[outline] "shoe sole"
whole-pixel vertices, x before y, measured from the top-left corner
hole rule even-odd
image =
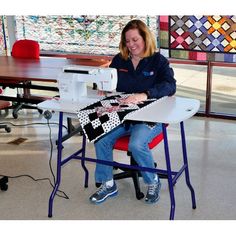
[[[94,201],[90,200],[91,203],[97,205],[102,203],[107,199],[110,197],[114,197],[117,196],[118,192],[118,190],[115,191],[106,195],[107,196],[102,199],[98,201]]]

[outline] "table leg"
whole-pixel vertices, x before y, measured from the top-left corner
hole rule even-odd
[[[170,159],[169,153],[168,140],[166,129],[166,125],[164,124],[162,124],[162,128],[164,141],[165,157],[166,161],[167,174],[168,180],[169,191],[171,204],[170,215],[169,219],[172,220],[174,220],[175,208],[175,203],[174,188],[173,190],[174,185],[172,179],[172,173]]]
[[[185,136],[184,125],[183,120],[180,124],[181,130],[182,149],[183,153],[183,159],[185,166],[186,164],[185,171],[185,177],[186,183],[189,189],[190,189],[192,201],[192,208],[195,209],[196,207],[195,193],[193,188],[190,182],[189,170],[188,167],[187,154],[186,143]]]
[[[83,149],[82,154],[81,165],[83,169],[85,172],[85,178],[84,187],[87,188],[88,186],[89,172],[85,165],[85,161],[84,157],[85,159],[86,149],[86,138],[85,134],[83,134],[82,147],[82,151]]]
[[[48,217],[52,217],[53,205],[54,198],[58,190],[60,184],[61,178],[61,171],[62,163],[61,165],[62,155],[62,148],[63,150],[62,141],[62,136],[63,118],[63,112],[60,112],[59,115],[59,122],[58,139],[58,143],[57,147],[58,151],[57,154],[57,172],[55,184],[52,192],[50,196],[49,201]]]

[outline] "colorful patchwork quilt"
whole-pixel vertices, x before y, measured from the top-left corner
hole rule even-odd
[[[82,129],[88,140],[88,141],[93,142],[119,125],[124,121],[124,117],[131,112],[133,112],[138,109],[140,109],[150,104],[157,99],[149,99],[141,103],[137,104],[124,104],[122,100],[131,94],[122,94],[120,95],[116,95],[107,97],[86,107],[82,109],[77,113]]]
[[[160,16],[160,45],[165,55],[171,58],[176,58],[198,60],[220,61],[231,62],[236,62],[236,16]]]

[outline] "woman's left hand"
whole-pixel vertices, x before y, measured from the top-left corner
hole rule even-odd
[[[147,95],[144,93],[135,93],[137,94],[133,94],[121,101],[124,103],[127,104],[137,104],[146,100],[147,100]]]

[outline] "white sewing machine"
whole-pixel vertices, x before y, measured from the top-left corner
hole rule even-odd
[[[69,102],[76,103],[87,98],[87,83],[96,83],[99,90],[104,91],[108,91],[110,92],[116,89],[117,83],[117,73],[116,69],[112,68],[95,67],[87,66],[72,65],[64,66],[62,73],[58,77],[58,84],[60,97],[60,101],[65,102]]]

